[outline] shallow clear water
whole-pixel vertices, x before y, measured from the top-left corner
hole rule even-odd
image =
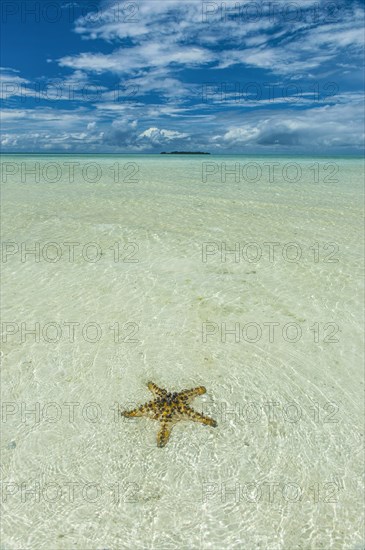
[[[363,459],[362,243],[363,165],[361,159],[259,157],[93,156],[13,156],[2,157],[2,449],[3,549],[224,549],[354,549],[362,547]],[[218,420],[216,429],[196,423],[177,423],[165,449],[156,448],[157,424],[146,419],[125,420],[116,413],[117,404],[127,409],[153,398],[145,385],[150,380],[172,391],[204,385],[208,392],[194,401],[193,406]]]

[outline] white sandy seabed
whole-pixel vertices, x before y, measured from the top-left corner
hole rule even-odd
[[[2,185],[3,216],[2,299],[3,339],[2,350],[2,502],[2,549],[138,549],[353,550],[362,548],[363,461],[362,284],[362,162],[358,159],[255,158],[233,157],[130,157],[12,156],[1,159],[7,166]],[[165,449],[156,448],[157,424],[146,419],[126,420],[117,415],[117,404],[129,409],[152,398],[146,385],[149,380],[172,391],[204,385],[208,392],[194,401],[194,407],[218,420],[217,429],[194,423],[178,423]],[[279,177],[271,182],[264,163],[279,163]],[[238,164],[239,176],[222,177],[223,162],[230,168]],[[39,180],[23,171],[36,166],[40,165]],[[78,162],[72,182],[66,162]],[[302,174],[297,182],[293,165],[298,164]],[[256,165],[263,169],[254,182]],[[122,175],[116,178],[116,162]]]

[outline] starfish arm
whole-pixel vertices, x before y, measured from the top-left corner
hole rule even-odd
[[[160,388],[155,384],[152,382],[148,382],[148,387],[151,392],[160,397],[164,397],[167,395],[167,391],[164,389]]]
[[[157,435],[157,443],[158,447],[164,447],[167,443],[171,434],[172,424],[168,422],[163,422],[162,424],[161,422],[161,427]]]
[[[206,389],[203,385],[192,389],[184,390],[178,394],[179,398],[189,402],[193,399],[199,395],[206,393]]]
[[[149,415],[149,411],[150,411],[148,402],[147,404],[141,405],[141,406],[129,411],[124,411],[120,410],[121,415],[125,417],[140,417]]]
[[[191,407],[186,406],[181,414],[181,419],[190,420],[202,423],[203,424],[215,427],[217,426],[217,422],[213,419],[209,417],[199,413],[190,408]]]

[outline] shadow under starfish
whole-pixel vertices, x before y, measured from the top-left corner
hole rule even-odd
[[[175,423],[182,420],[190,420],[214,427],[218,426],[215,420],[199,413],[193,410],[189,405],[192,400],[199,395],[206,393],[206,389],[202,386],[195,388],[172,393],[167,392],[167,390],[159,388],[156,384],[149,382],[147,387],[155,394],[155,399],[131,411],[120,411],[122,416],[130,418],[144,416],[160,422],[161,426],[157,436],[157,441],[158,447],[164,447],[169,439],[172,429]]]

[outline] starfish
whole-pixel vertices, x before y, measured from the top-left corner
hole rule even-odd
[[[130,418],[144,416],[157,421],[161,423],[160,429],[157,436],[157,443],[158,447],[164,447],[169,439],[173,425],[180,420],[190,420],[214,427],[218,426],[216,421],[193,410],[189,405],[192,400],[197,396],[206,393],[206,388],[202,386],[195,388],[172,393],[159,387],[155,384],[149,381],[148,386],[149,390],[155,395],[155,399],[137,408],[130,411],[120,411],[122,416]]]

